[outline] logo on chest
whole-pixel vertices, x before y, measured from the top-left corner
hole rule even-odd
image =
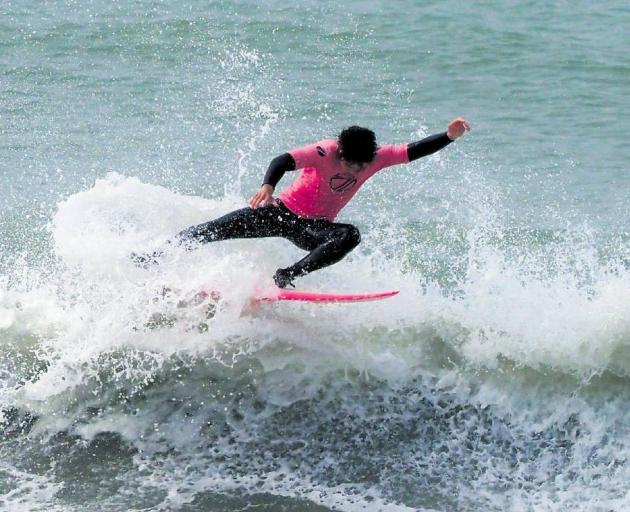
[[[330,178],[329,183],[330,189],[336,192],[342,193],[354,188],[357,183],[357,178],[351,174],[345,173],[338,173]]]

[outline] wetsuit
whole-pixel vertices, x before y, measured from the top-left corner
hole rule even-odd
[[[296,277],[330,265],[340,260],[360,243],[360,233],[354,225],[334,222],[335,217],[366,180],[383,168],[412,161],[440,150],[451,142],[444,132],[410,144],[382,146],[378,148],[374,159],[359,172],[345,172],[338,155],[339,146],[336,140],[324,140],[314,144],[293,150],[273,159],[265,176],[264,183],[275,187],[286,171],[301,169],[300,176],[280,194],[275,205],[256,208],[247,207],[227,214],[217,219],[185,229],[177,235],[178,242],[191,247],[191,242],[207,242],[238,238],[284,237],[301,249],[309,251],[308,255],[290,267],[278,270],[274,278],[278,286],[285,287]]]
[[[245,208],[231,212],[215,220],[189,228],[179,233],[178,237],[184,241],[206,242],[240,238],[282,237],[289,240],[302,250],[309,251],[308,255],[287,269],[280,269],[275,278],[277,284],[286,286],[294,277],[305,274],[337,262],[360,243],[360,232],[354,225],[331,222],[325,219],[312,219],[301,217],[289,210],[281,200],[277,200],[277,206],[272,205],[256,208]]]

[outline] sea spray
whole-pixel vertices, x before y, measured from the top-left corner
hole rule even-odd
[[[344,289],[401,288],[401,296],[377,303],[319,306],[296,304],[261,305],[258,310],[242,314],[252,289],[269,278],[278,261],[300,254],[281,240],[266,240],[254,246],[246,241],[211,244],[190,252],[175,248],[156,270],[137,269],[127,255],[144,244],[154,248],[183,222],[214,216],[235,206],[232,202],[185,197],[114,173],[61,204],[51,226],[58,259],[57,272],[34,289],[15,290],[5,281],[3,295],[4,339],[19,350],[3,354],[19,375],[2,389],[4,432],[19,432],[18,425],[45,443],[35,459],[57,463],[40,476],[53,482],[63,479],[64,466],[91,457],[110,460],[119,484],[104,493],[109,506],[180,506],[192,500],[218,501],[220,493],[306,497],[327,506],[353,510],[378,502],[391,508],[500,507],[524,502],[543,507],[585,506],[611,486],[625,478],[625,466],[616,462],[629,448],[609,430],[629,428],[614,415],[627,397],[623,389],[628,367],[624,359],[629,336],[626,303],[628,273],[599,262],[584,236],[578,246],[571,233],[559,234],[515,258],[514,243],[527,244],[527,238],[513,239],[506,247],[499,223],[478,226],[451,248],[453,258],[463,266],[446,279],[432,281],[411,268],[401,272],[370,237],[350,259],[304,280],[304,286],[328,289],[343,280]],[[178,307],[202,286],[225,290],[225,301],[210,315],[202,307]],[[584,491],[572,492],[571,470],[586,465]],[[441,275],[453,268],[438,252],[430,265]],[[157,215],[166,201],[177,214],[173,218]],[[150,324],[156,312],[173,320],[161,325]],[[17,365],[20,351],[32,358],[30,367]],[[68,485],[54,496],[73,503]],[[409,231],[393,232],[402,244]],[[626,498],[620,494],[611,502],[616,506]],[[581,273],[574,270],[577,260],[583,261]],[[93,466],[102,479],[104,466]],[[14,454],[8,463],[21,464]]]

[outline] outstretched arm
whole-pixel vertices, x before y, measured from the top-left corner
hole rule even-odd
[[[256,208],[260,206],[265,206],[269,204],[276,204],[273,200],[273,194],[275,187],[286,171],[296,170],[296,165],[294,160],[290,153],[285,153],[272,160],[264,177],[263,184],[258,192],[255,193],[250,199],[249,203],[252,208]]]
[[[422,157],[432,154],[443,148],[464,134],[465,132],[470,130],[470,124],[460,117],[450,122],[448,126],[447,131],[439,134],[433,135],[419,141],[411,143],[407,145],[407,154],[410,162]]]
[[[409,162],[413,161],[436,152],[451,143],[453,141],[447,136],[447,132],[443,132],[443,133],[432,135],[416,142],[409,143],[407,146],[407,153]]]

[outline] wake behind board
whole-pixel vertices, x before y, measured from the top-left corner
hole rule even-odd
[[[313,292],[298,290],[274,288],[273,289],[255,292],[251,300],[254,303],[265,303],[283,301],[297,301],[323,303],[343,303],[362,302],[385,299],[397,295],[400,291],[394,291],[367,293],[354,293],[350,294],[336,293]],[[198,295],[217,299],[221,297],[220,292],[214,291],[205,291],[201,290]]]

